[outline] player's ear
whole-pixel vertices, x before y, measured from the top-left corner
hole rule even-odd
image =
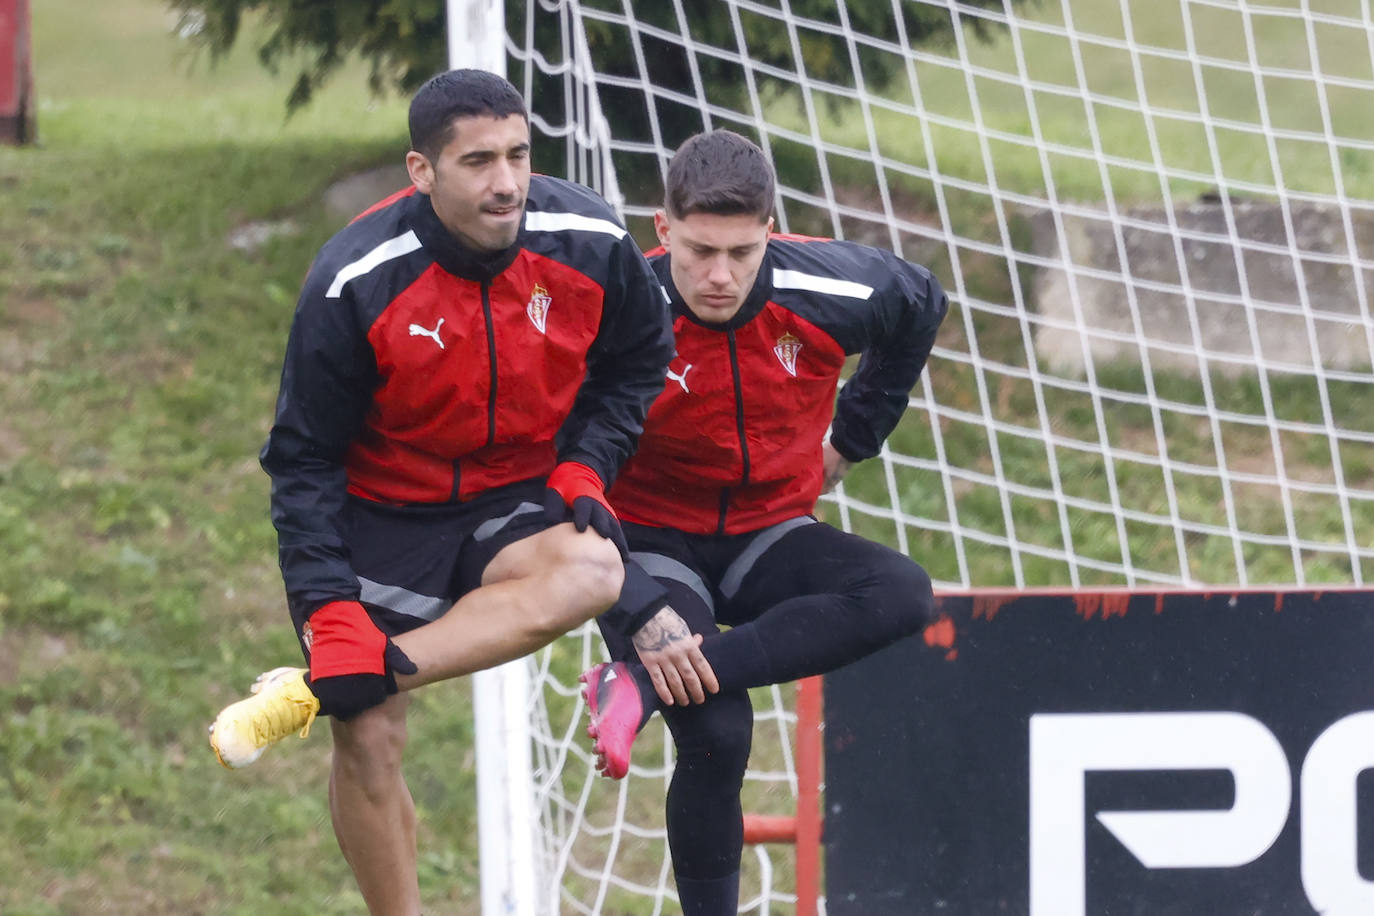
[[[406,167],[411,181],[421,193],[428,194],[432,192],[434,180],[434,172],[433,165],[425,155],[412,149],[406,155]]]
[[[670,249],[669,238],[670,240],[670,223],[665,210],[661,209],[655,210],[654,219],[654,224],[657,237],[661,245],[666,249]]]

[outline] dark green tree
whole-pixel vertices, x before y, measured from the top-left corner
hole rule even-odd
[[[285,61],[303,61],[285,102],[290,111],[308,103],[315,89],[323,85],[346,59],[356,54],[369,64],[371,89],[379,94],[395,89],[410,91],[444,67],[446,55],[445,0],[168,0],[170,7],[182,15],[183,33],[192,32],[200,45],[215,59],[233,47],[240,38],[245,17],[260,18],[264,37],[256,50],[261,61],[272,73],[280,72]]]
[[[358,55],[369,64],[371,85],[378,93],[393,89],[407,94],[447,64],[445,0],[169,0],[171,7],[196,24],[198,39],[213,57],[224,53],[239,40],[245,16],[261,16],[265,36],[257,50],[262,63],[275,72],[288,60],[305,59],[286,101],[291,110],[304,104],[350,55]],[[740,48],[727,6],[720,0],[684,0],[685,25],[695,42],[744,53],[759,63],[796,71],[791,37],[775,18],[746,12],[740,15],[745,47]],[[799,28],[798,43],[809,77],[842,85],[852,85],[854,76],[849,53],[842,41],[817,29]],[[628,31],[599,19],[586,19],[589,44],[600,68],[614,72],[632,67],[634,59]],[[656,86],[690,93],[693,82],[682,47],[646,38],[646,59]],[[953,17],[947,9],[906,0],[900,6],[907,42],[913,45],[950,39]],[[898,34],[891,3],[885,0],[847,0],[846,11],[855,32],[896,42]],[[507,16],[515,35],[523,30],[526,16],[535,15],[536,46],[559,35],[558,10],[546,11],[538,0],[507,0]],[[698,55],[702,79],[717,95],[744,91],[734,69],[717,58]],[[631,0],[635,17],[645,24],[677,32],[680,28],[671,3],[661,0]],[[790,0],[793,16],[824,23],[840,23],[838,0]],[[892,56],[872,53],[861,64],[868,85],[878,89],[902,75]],[[582,7],[623,14],[621,0],[588,0]],[[961,6],[1002,10],[1004,0],[962,0]],[[964,16],[980,36],[992,31],[987,20]],[[1005,0],[1014,5],[1028,0]]]
[[[749,83],[761,104],[771,108],[800,105],[799,75],[834,89],[817,93],[830,116],[840,121],[854,112],[853,93],[861,84],[867,93],[906,94],[906,65],[900,47],[946,45],[954,39],[955,17],[948,7],[901,0],[899,24],[891,0],[832,0],[787,0],[792,16],[790,29],[777,16],[731,6],[720,0],[681,0],[682,19],[668,0],[628,0],[637,29],[625,25],[625,0],[583,0],[581,7],[590,13],[580,22],[598,75],[599,103],[621,148],[614,154],[614,169],[628,200],[646,205],[660,198],[661,158],[623,150],[646,148],[656,140],[662,149],[673,149],[688,136],[707,127],[731,127],[757,139]],[[288,65],[297,68],[286,102],[288,112],[298,109],[352,56],[367,62],[373,91],[409,94],[433,74],[447,68],[446,0],[167,0],[192,23],[201,46],[216,58],[239,41],[246,20],[253,20],[260,61],[275,73]],[[532,35],[533,50],[554,68],[511,57],[509,75],[517,86],[527,87],[531,112],[549,124],[564,125],[576,119],[558,67],[568,60],[567,4],[545,0],[506,0],[507,31],[514,36]],[[770,147],[781,181],[794,187],[817,187],[821,160],[815,147],[774,138]],[[977,7],[995,13],[1036,0],[960,0],[960,20],[983,40],[996,32],[995,20],[969,14]],[[535,168],[554,174],[563,173],[562,143],[535,143]],[[871,167],[851,160],[831,164],[831,174],[855,185],[873,181]],[[831,27],[842,24],[846,15],[851,32],[880,42],[848,42]],[[658,35],[681,36],[685,31],[699,51],[691,55],[685,43]],[[785,0],[765,0],[779,10]]]

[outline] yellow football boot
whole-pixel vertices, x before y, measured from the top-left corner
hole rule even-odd
[[[252,687],[252,696],[232,704],[222,710],[210,728],[209,741],[220,763],[227,768],[234,769],[246,766],[256,761],[267,747],[297,732],[304,739],[319,711],[319,702],[306,683],[307,668],[280,667],[260,675]]]

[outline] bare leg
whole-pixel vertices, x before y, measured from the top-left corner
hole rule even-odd
[[[331,815],[337,839],[372,916],[416,916],[421,912],[416,865],[416,819],[414,805],[400,769],[406,737],[407,696],[398,695],[348,721],[331,720],[334,748],[329,789]]]
[[[418,667],[417,674],[396,676],[402,692],[439,680],[473,673],[526,655],[609,608],[617,598],[623,579],[623,563],[613,544],[591,531],[579,533],[571,524],[563,524],[510,544],[497,554],[484,572],[482,586],[461,599],[441,619],[392,639]],[[402,693],[346,722],[332,721],[335,748],[330,787],[331,814],[339,844],[373,916],[415,916],[419,913],[414,806],[400,769],[406,734],[405,721],[406,695]]]
[[[438,620],[393,638],[393,642],[418,666],[416,675],[397,675],[396,682],[402,691],[447,678],[471,674],[529,654],[609,608],[616,601],[623,581],[623,564],[614,544],[591,531],[579,532],[568,522],[512,543],[496,554],[484,573],[482,586],[465,596]]]

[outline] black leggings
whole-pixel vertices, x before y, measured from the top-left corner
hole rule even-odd
[[[687,535],[672,530],[625,525],[633,557],[669,589],[669,603],[694,632],[707,635],[701,646],[722,687],[702,705],[659,707],[673,735],[678,759],[668,794],[666,820],[675,871],[679,878],[714,879],[738,872],[744,842],[739,794],[750,751],[753,718],[747,689],[829,672],[921,630],[932,619],[933,599],[930,578],[919,565],[896,551],[807,518],[785,527],[736,536]],[[637,661],[630,635],[602,629],[609,649],[615,659]],[[721,633],[717,623],[733,628]]]

